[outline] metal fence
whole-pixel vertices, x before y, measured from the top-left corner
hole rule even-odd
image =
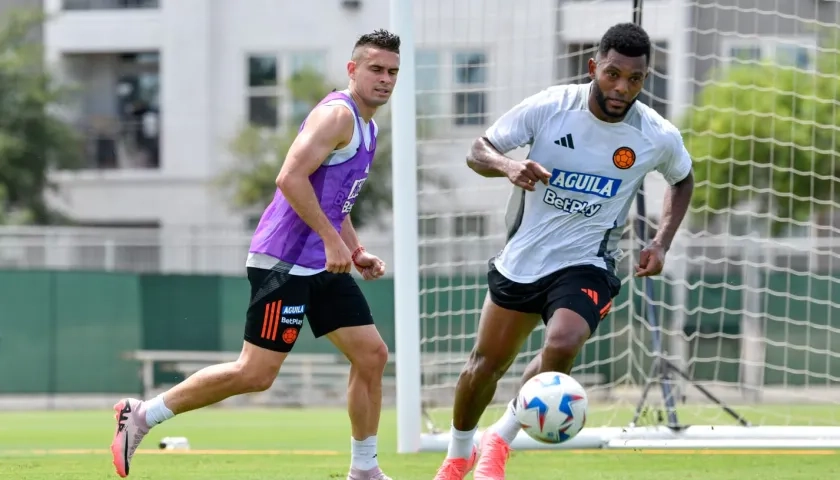
[[[63,10],[87,10],[110,9],[149,9],[160,8],[159,0],[64,0],[62,6]]]
[[[46,227],[8,227],[0,227],[0,268],[117,271],[144,273],[160,272],[173,273],[239,275],[244,273],[244,267],[253,231],[226,226],[190,226],[154,228]],[[425,273],[442,274],[454,272],[478,272],[484,270],[488,259],[502,247],[505,239],[492,236],[479,237],[456,237],[423,239],[420,243],[422,269]],[[367,249],[381,258],[389,265],[393,265],[393,246],[391,234],[360,235]]]
[[[173,273],[242,275],[253,231],[237,227],[208,225],[204,226],[166,226],[162,228],[67,227],[0,227],[0,268],[117,271],[144,273]],[[674,266],[677,261],[690,271],[717,272],[731,272],[744,264],[746,252],[758,249],[763,254],[757,267],[773,271],[810,272],[834,271],[840,268],[840,238],[758,238],[727,236],[709,237],[685,237],[679,240],[669,255],[669,265]],[[488,259],[502,249],[505,239],[498,235],[468,237],[450,236],[419,239],[421,274],[484,273]],[[376,254],[389,265],[393,265],[393,246],[391,234],[386,233],[360,235],[368,250]],[[618,244],[622,253],[619,272],[631,272],[628,263],[632,260],[633,240],[625,239]]]

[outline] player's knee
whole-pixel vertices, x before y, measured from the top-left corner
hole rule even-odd
[[[590,335],[589,328],[584,320],[575,315],[575,318],[565,317],[553,318],[545,332],[544,348],[551,357],[568,359],[576,357],[580,349],[585,343]]]
[[[576,357],[582,345],[580,338],[572,335],[558,334],[552,335],[547,335],[545,341],[544,349],[549,353],[551,357],[567,359]]]
[[[260,392],[268,390],[273,384],[276,378],[276,374],[272,376],[266,375],[261,375],[253,377],[249,383],[249,392]]]
[[[351,363],[360,370],[364,372],[368,372],[374,376],[380,376],[387,363],[389,355],[388,348],[385,342],[381,341],[371,342],[362,347],[351,359]]]
[[[384,370],[389,358],[389,354],[388,347],[383,340],[375,344],[371,350],[370,356],[371,358],[371,365],[375,367],[379,371]]]
[[[246,393],[259,392],[267,390],[271,387],[277,377],[278,370],[258,365],[248,362],[237,362],[237,370],[236,374],[239,381],[238,384],[242,393]]]
[[[466,366],[461,376],[469,377],[481,382],[490,381],[498,381],[506,372],[509,362],[507,359],[499,358],[498,356],[488,355],[476,349],[471,354]]]
[[[288,354],[260,348],[246,341],[242,352],[234,365],[233,374],[235,379],[234,383],[239,393],[248,393],[264,391],[270,388],[274,382],[283,363]]]
[[[241,377],[241,384],[245,392],[260,392],[268,390],[272,385],[276,378],[276,372],[272,375],[266,372],[254,371],[244,371]]]

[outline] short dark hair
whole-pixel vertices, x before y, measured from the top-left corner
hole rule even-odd
[[[356,51],[357,48],[362,47],[372,47],[388,51],[399,54],[401,41],[399,36],[384,29],[378,29],[371,33],[365,34],[359,37],[354,46],[353,50]]]
[[[601,39],[598,50],[598,54],[602,56],[606,55],[610,50],[614,50],[619,54],[630,57],[638,57],[644,55],[647,62],[649,62],[651,54],[651,41],[646,31],[640,26],[634,23],[621,23],[613,26],[607,30]]]

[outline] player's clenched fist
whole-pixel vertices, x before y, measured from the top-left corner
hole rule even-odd
[[[346,245],[343,241],[336,241],[325,244],[326,264],[326,271],[334,273],[348,273],[351,271],[352,263],[352,257],[351,253]]]
[[[363,250],[353,259],[356,268],[365,280],[373,280],[382,277],[385,272],[385,264],[381,259]]]
[[[645,277],[658,275],[662,272],[664,265],[666,253],[664,248],[660,245],[656,243],[652,243],[643,249],[640,253],[639,263],[635,267],[635,275],[638,277]]]
[[[523,162],[511,162],[508,168],[507,177],[513,184],[529,191],[535,191],[534,185],[539,181],[547,185],[551,175],[548,171],[539,164],[531,160],[526,160]]]

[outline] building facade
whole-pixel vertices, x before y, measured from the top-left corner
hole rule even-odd
[[[87,166],[81,170],[54,173],[59,188],[50,201],[84,225],[139,228],[148,236],[115,255],[112,266],[135,269],[240,271],[254,214],[235,211],[213,180],[235,159],[228,146],[241,127],[249,123],[269,129],[280,128],[299,116],[284,83],[301,68],[313,67],[339,88],[344,85],[350,48],[358,35],[389,25],[389,0],[322,0],[315,2],[272,0],[42,0],[50,19],[43,31],[46,63],[80,93],[68,116],[87,137]],[[448,264],[486,258],[500,247],[504,229],[502,213],[509,189],[502,181],[478,177],[465,166],[464,155],[470,143],[500,114],[526,96],[554,83],[585,80],[585,66],[602,32],[612,24],[632,19],[632,1],[523,0],[518,2],[476,0],[414,0],[418,118],[426,125],[418,144],[418,164],[447,182],[422,187],[420,234],[428,238],[423,262]],[[756,54],[749,44],[750,34],[760,34],[743,15],[762,16],[757,10],[775,11],[778,2],[755,0],[753,9],[738,10],[737,1],[647,0],[642,21],[657,45],[646,101],[670,118],[677,119],[708,69],[724,55]],[[390,254],[388,218],[364,232],[368,243],[382,245],[386,259]],[[658,213],[664,185],[655,175],[646,184],[650,212]],[[720,21],[720,9],[729,6],[742,18],[736,22]],[[776,44],[758,39],[760,55],[776,54]],[[768,23],[765,27],[782,34],[780,25]],[[138,229],[119,238],[140,238]]]

